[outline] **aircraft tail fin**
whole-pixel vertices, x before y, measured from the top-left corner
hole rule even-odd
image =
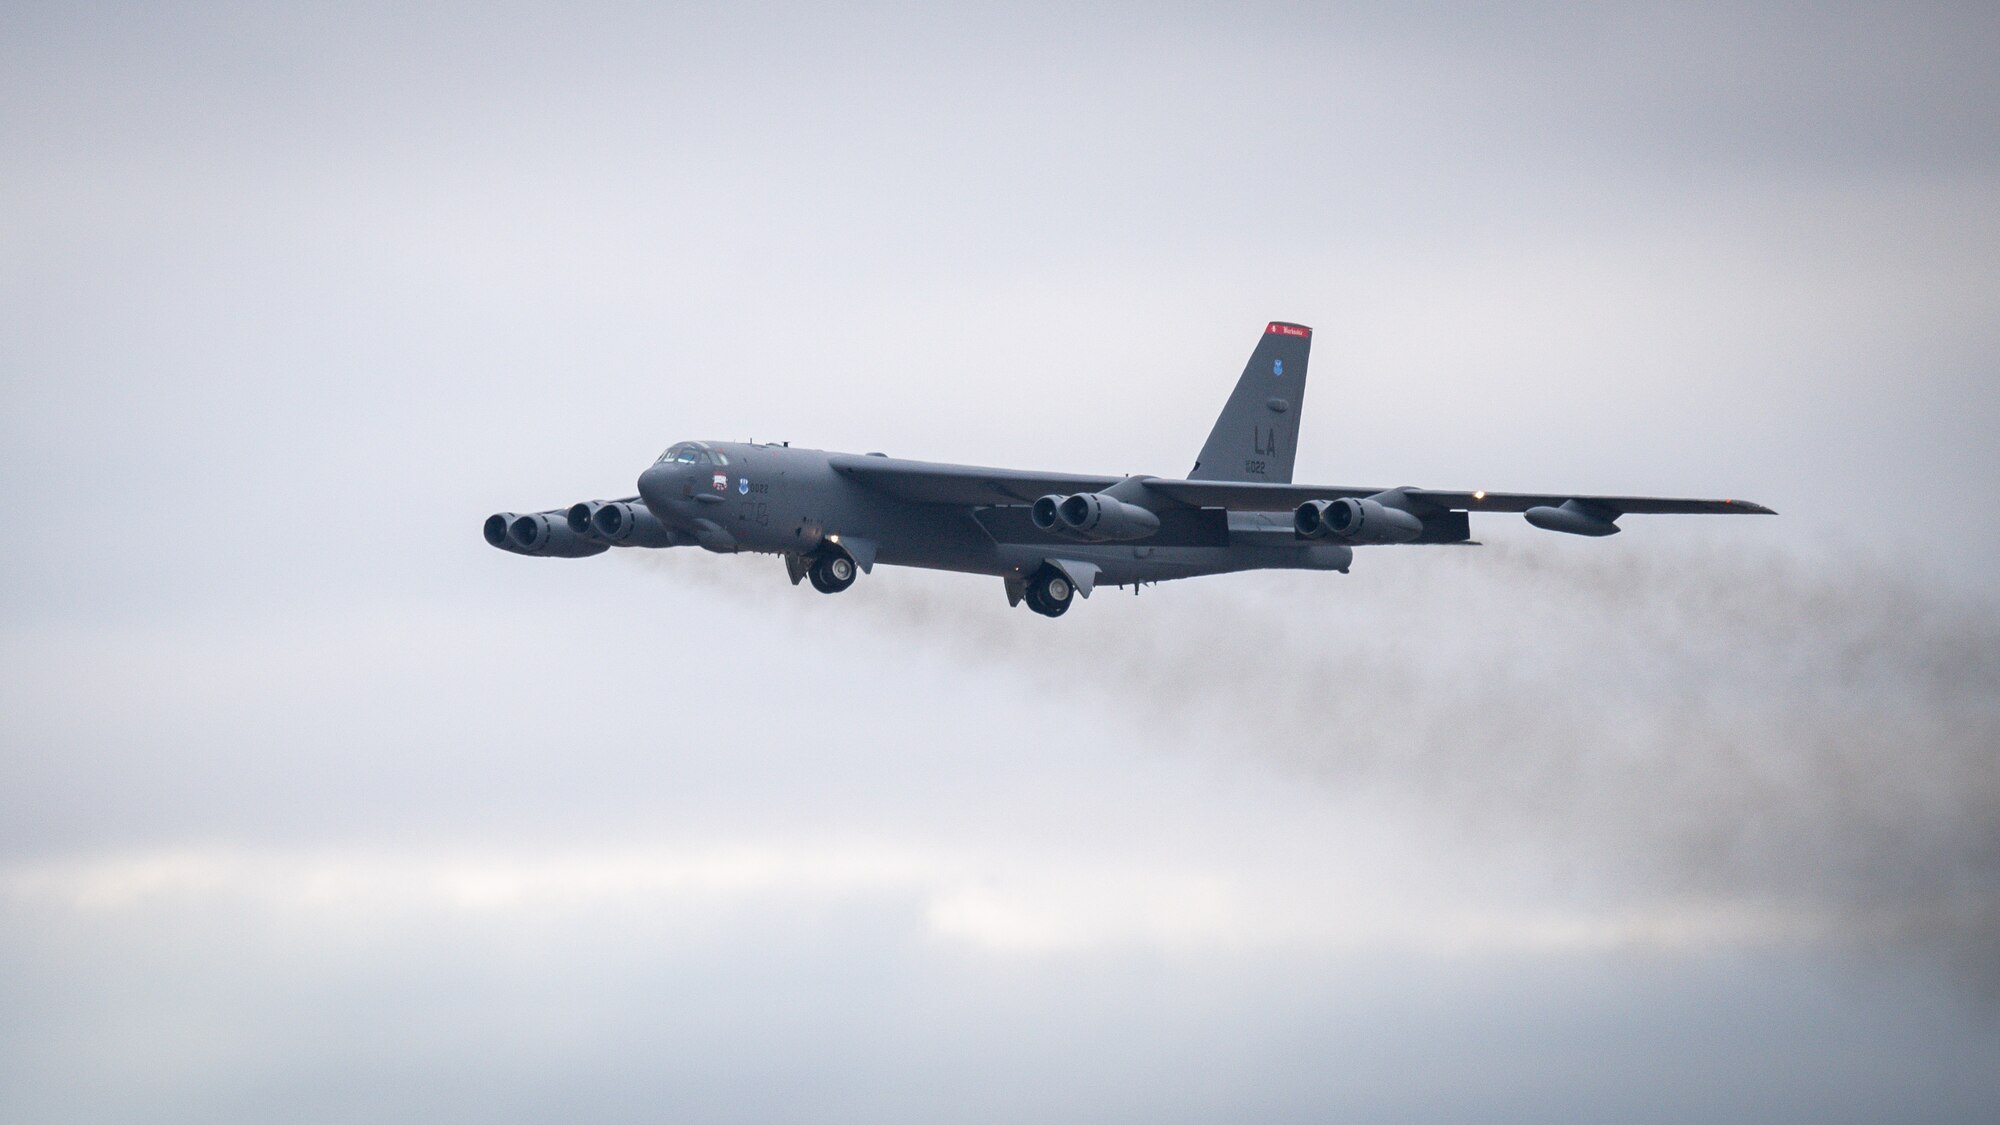
[[[1292,479],[1311,340],[1311,328],[1284,322],[1269,323],[1187,479],[1196,480],[1290,483]]]

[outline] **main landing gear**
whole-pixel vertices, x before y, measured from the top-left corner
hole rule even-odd
[[[853,585],[857,576],[857,567],[855,561],[843,551],[829,551],[810,559],[807,575],[813,586],[822,593],[832,594],[844,591]]]
[[[1054,567],[1045,566],[1027,581],[1024,599],[1034,612],[1051,618],[1058,617],[1066,612],[1074,599],[1075,589],[1069,579]]]

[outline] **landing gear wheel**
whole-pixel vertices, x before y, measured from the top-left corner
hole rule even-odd
[[[1029,607],[1039,614],[1053,618],[1065,613],[1073,600],[1074,588],[1067,577],[1053,568],[1046,568],[1029,581],[1025,595]]]
[[[808,576],[814,587],[822,593],[832,594],[841,592],[852,586],[857,577],[856,566],[852,558],[845,554],[836,552],[822,555],[812,561]]]

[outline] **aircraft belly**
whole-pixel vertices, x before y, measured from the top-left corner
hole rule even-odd
[[[1053,546],[1002,545],[995,553],[1004,566],[1000,573],[1031,574],[1048,561],[1057,559],[1090,564],[1098,568],[1098,585],[1117,585],[1139,581],[1154,582],[1217,573],[1236,568],[1228,562],[1229,551],[1218,548],[1153,548],[1140,555],[1132,547],[1073,543]]]
[[[1074,543],[1052,547],[1011,544],[1000,546],[998,554],[1007,567],[1002,573],[1030,573],[1047,560],[1058,559],[1088,563],[1098,568],[1098,585],[1119,585],[1137,582],[1156,582],[1259,569],[1345,570],[1352,560],[1351,548],[1324,545],[1201,547],[1137,547],[1126,545]]]
[[[871,536],[878,545],[878,560],[886,564],[975,573],[1004,574],[1009,569],[1000,559],[995,545],[962,508],[925,505],[904,507],[901,511],[880,512],[868,525],[875,528]]]
[[[1351,561],[1351,548],[1296,541],[1208,546],[1160,546],[1126,543],[1092,543],[1049,537],[1045,541],[996,543],[962,511],[941,507],[929,512],[894,514],[868,523],[878,548],[877,561],[885,564],[1006,576],[1031,574],[1051,559],[1088,563],[1098,568],[1100,586],[1162,581],[1257,569],[1344,570]]]

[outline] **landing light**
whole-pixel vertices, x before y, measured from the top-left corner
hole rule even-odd
[[[840,536],[836,534],[833,534],[826,537],[829,542],[836,543],[840,542]]]
[[[1476,490],[1473,494],[1474,500],[1483,501],[1486,496],[1486,492],[1483,490]]]

